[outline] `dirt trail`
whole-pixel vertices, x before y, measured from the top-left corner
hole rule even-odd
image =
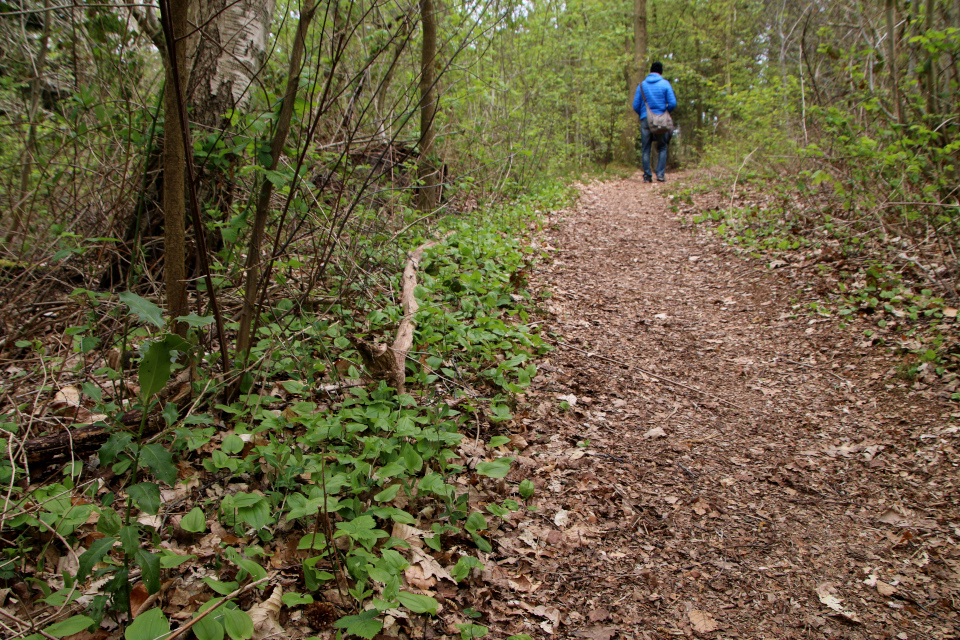
[[[951,425],[951,405],[931,391],[895,378],[888,355],[851,331],[791,309],[791,299],[804,284],[739,257],[705,231],[682,227],[657,185],[644,185],[639,174],[628,180],[586,186],[577,209],[553,215],[545,240],[553,257],[534,276],[535,286],[549,291],[547,328],[567,341],[544,364],[527,398],[536,410],[520,416],[523,430],[517,477],[531,476],[536,480],[539,512],[493,531],[494,552],[487,560],[484,623],[502,633],[598,638],[663,638],[680,635],[725,638],[956,638],[960,559],[957,502],[957,428]],[[574,406],[560,410],[561,395]]]

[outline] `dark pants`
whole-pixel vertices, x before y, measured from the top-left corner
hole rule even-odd
[[[658,144],[658,160],[656,173],[659,180],[664,180],[667,160],[667,151],[672,132],[657,135],[651,134],[648,126],[647,119],[643,118],[640,122],[641,126],[642,160],[644,174],[644,178],[648,180],[652,180],[651,166],[650,157],[652,144],[655,139]]]

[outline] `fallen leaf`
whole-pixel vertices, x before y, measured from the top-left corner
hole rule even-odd
[[[437,582],[436,578],[432,576],[425,576],[423,568],[419,565],[411,565],[404,570],[404,577],[407,584],[417,589],[424,590],[432,589],[436,586]]]
[[[601,622],[610,618],[610,614],[608,610],[604,608],[599,608],[591,611],[589,615],[589,619],[593,622]]]
[[[550,606],[538,605],[534,607],[522,601],[519,606],[530,613],[537,616],[545,618],[551,621],[555,627],[560,624],[560,612],[558,608]]]
[[[71,408],[79,407],[80,403],[80,393],[75,387],[69,386],[61,389],[56,393],[54,398],[49,407],[56,412],[63,412]]]
[[[539,587],[541,583],[533,583],[526,575],[522,575],[515,578],[510,578],[506,581],[513,590],[522,592],[531,593]]]
[[[693,609],[689,611],[688,615],[692,628],[699,633],[709,633],[714,631],[718,628],[718,624],[711,614],[705,611]]]
[[[958,309],[950,307],[947,307],[942,310],[943,315],[948,318],[956,318],[958,314]]]
[[[561,509],[556,514],[553,521],[556,526],[561,527],[565,527],[569,522],[569,512],[565,510]]]
[[[557,396],[557,399],[563,401],[567,402],[571,407],[576,406],[577,402],[577,397],[572,394],[567,395],[561,395]]]
[[[898,510],[892,507],[888,507],[878,518],[878,520],[886,524],[895,525],[906,520],[906,516]]]
[[[816,587],[816,592],[821,603],[834,611],[846,620],[855,624],[861,624],[861,622],[856,614],[849,610],[843,607],[841,599],[835,595],[835,588],[832,583],[821,583]]]
[[[668,437],[662,427],[654,427],[647,431],[643,436],[643,438],[648,439],[652,439],[663,438]]]
[[[617,630],[609,627],[599,626],[591,626],[573,633],[574,637],[585,638],[592,640],[609,640],[615,636],[618,632]]]
[[[517,434],[509,435],[511,448],[513,448],[521,450],[526,449],[529,445],[526,439],[521,436]]]
[[[254,627],[253,640],[261,640],[269,636],[279,635],[285,632],[278,622],[277,617],[282,606],[282,587],[277,584],[269,599],[252,608],[248,612]]]
[[[130,601],[130,608],[134,619],[140,613],[142,605],[146,602],[149,597],[146,587],[142,582],[138,582],[131,590],[129,595]]]
[[[891,596],[896,593],[897,589],[894,586],[884,582],[877,581],[876,586],[877,590],[882,596],[887,597]]]
[[[163,519],[161,516],[157,515],[140,514],[137,518],[137,522],[142,525],[154,528],[159,531],[162,527]]]
[[[392,537],[402,540],[413,546],[422,547],[422,537],[428,532],[402,523],[394,523],[391,533]]]
[[[453,583],[457,583],[448,572],[431,556],[418,547],[411,547],[410,551],[414,559],[414,563],[419,565],[422,568],[425,579],[434,576],[439,579],[446,579]]]

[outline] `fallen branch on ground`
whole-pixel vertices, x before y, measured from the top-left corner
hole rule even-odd
[[[389,385],[396,389],[399,395],[405,392],[405,362],[407,354],[413,346],[413,333],[416,325],[414,317],[419,307],[415,294],[417,269],[426,250],[440,243],[454,232],[450,232],[441,239],[427,242],[419,246],[409,257],[404,268],[402,280],[401,305],[403,317],[399,325],[395,339],[391,345],[370,344],[358,339],[353,340],[367,369],[373,376],[386,379]]]

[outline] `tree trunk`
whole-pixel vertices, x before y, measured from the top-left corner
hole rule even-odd
[[[631,164],[636,164],[636,139],[639,122],[638,115],[632,110],[632,102],[636,88],[643,79],[646,65],[648,39],[647,32],[647,15],[646,0],[633,0],[632,28],[633,36],[631,61],[625,75],[627,82],[627,95],[628,103],[623,132],[621,138],[621,156],[624,161]]]
[[[388,57],[383,77],[376,90],[376,112],[378,120],[378,133],[384,143],[388,143],[392,136],[388,119],[386,115],[387,107],[387,100],[391,83],[401,55],[406,47],[412,18],[408,15],[398,18],[399,24],[394,36],[395,42],[392,55]]]
[[[273,182],[264,176],[258,198],[253,229],[251,233],[246,262],[246,273],[243,308],[241,312],[237,343],[238,358],[242,357],[251,347],[251,328],[256,305],[256,299],[260,284],[260,255],[273,187]],[[287,81],[274,136],[271,142],[271,157],[269,171],[275,171],[289,132],[300,81],[302,59],[304,54],[306,36],[317,9],[316,1],[312,1],[302,10],[289,62]]]
[[[185,39],[183,68],[189,66],[190,74],[182,74],[192,122],[199,126],[201,142],[211,133],[217,134],[229,125],[224,116],[232,109],[245,110],[251,94],[249,90],[262,66],[275,4],[273,0],[199,0],[189,0],[185,3],[190,32],[197,31]],[[144,181],[145,188],[123,234],[122,256],[117,256],[101,276],[101,286],[111,287],[125,283],[130,264],[126,256],[133,252],[132,244],[138,237],[165,234],[163,219],[154,215],[155,188],[163,178],[158,159],[151,156],[146,159],[146,174],[160,176]],[[197,178],[199,200],[204,208],[210,204],[227,214],[231,204],[232,182],[224,172],[206,164]],[[166,63],[166,47],[161,28],[149,8],[144,10],[134,7],[131,11],[140,28],[159,50]],[[164,133],[157,136],[159,148],[167,131],[165,127]]]
[[[937,113],[937,84],[939,55],[928,53],[928,67],[926,75],[927,107],[927,113],[931,115]],[[926,0],[925,9],[925,29],[927,34],[930,34],[933,30],[934,0]]]
[[[418,206],[421,212],[429,212],[436,208],[437,196],[437,169],[431,163],[430,156],[433,151],[435,138],[434,123],[436,112],[435,64],[437,41],[437,26],[434,0],[420,0],[420,6],[423,42],[422,46],[420,88],[420,134],[419,146],[420,152],[419,175],[421,182],[418,200]]]
[[[894,110],[897,123],[902,122],[902,117],[898,81],[898,68],[896,56],[896,39],[895,0],[886,0],[885,14],[888,42],[888,63],[890,72],[891,86],[891,94],[894,105]]]
[[[176,45],[165,61],[163,181],[164,239],[164,279],[167,315],[172,319],[187,313],[185,261],[185,153],[182,135],[182,124],[178,109],[178,94],[175,88],[174,63],[179,71],[179,77],[184,79],[186,70],[185,57],[188,7],[186,2],[172,0],[161,5],[170,10],[170,20]]]
[[[192,109],[192,120],[202,127],[215,130],[221,127],[226,113],[232,109],[245,109],[252,94],[250,90],[262,66],[267,49],[269,32],[275,5],[274,0],[241,0],[235,3],[224,0],[200,0],[198,23],[201,35],[192,63],[189,87],[187,93]]]
[[[191,119],[200,129],[199,137],[202,142],[209,134],[222,135],[229,127],[227,116],[231,110],[245,111],[252,94],[251,86],[255,84],[267,51],[268,40],[275,4],[274,0],[200,0],[197,21],[200,35],[192,62],[189,86],[187,90],[188,101],[191,106]],[[199,178],[200,202],[222,212],[223,217],[229,216],[232,203],[233,182],[226,175],[230,171],[207,164]]]
[[[36,119],[38,115],[40,102],[44,68],[49,47],[52,13],[50,9],[50,0],[44,0],[44,19],[38,55],[33,65],[33,77],[30,84],[30,94],[27,117],[29,130],[24,152],[23,163],[21,168],[20,185],[18,196],[13,208],[13,219],[5,241],[9,245],[17,233],[23,228],[25,240],[28,223],[24,223],[24,206],[26,202],[30,183],[30,177],[36,153],[37,125]]]

